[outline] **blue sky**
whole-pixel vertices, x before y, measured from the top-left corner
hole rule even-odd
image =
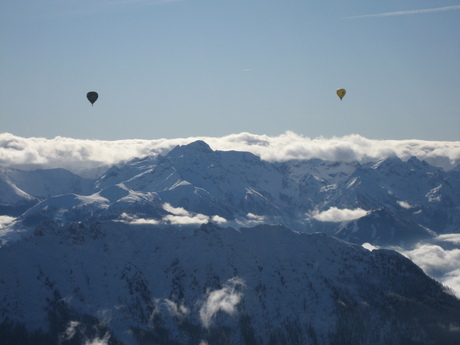
[[[309,137],[329,137],[356,134],[373,139],[412,139],[460,141],[460,1],[390,0],[386,1],[226,0],[178,0],[174,1],[136,0],[1,0],[0,8],[0,131],[24,137],[66,137],[103,140],[173,138],[196,136],[220,136],[244,132],[276,136],[288,131]],[[92,108],[86,99],[86,92],[95,90],[101,96]],[[342,103],[334,93],[339,86],[348,90]]]

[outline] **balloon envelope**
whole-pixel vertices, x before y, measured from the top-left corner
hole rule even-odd
[[[95,104],[94,103],[98,98],[98,93],[93,91],[91,91],[87,93],[87,98],[91,104]]]
[[[345,95],[346,94],[346,90],[341,88],[342,89],[338,89],[337,92],[338,97],[342,100],[342,99]]]

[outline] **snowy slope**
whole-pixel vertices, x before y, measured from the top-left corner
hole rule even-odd
[[[81,177],[64,169],[49,169],[45,170],[41,169],[30,171],[23,171],[16,169],[3,169],[0,170],[2,178],[3,179],[7,178],[19,188],[30,195],[39,198],[45,198],[61,194],[70,193],[87,194],[93,191],[94,180]]]
[[[20,189],[9,176],[10,169],[0,169],[0,214],[12,216],[18,216],[25,211],[37,203],[39,200],[33,196]]]
[[[21,344],[31,344],[46,340],[47,344],[111,343],[116,344],[371,344],[433,343],[454,344],[460,335],[460,301],[444,291],[441,285],[429,278],[414,264],[395,252],[383,250],[369,251],[323,234],[300,234],[278,226],[261,226],[237,230],[208,224],[196,229],[187,229],[129,225],[118,222],[104,222],[86,226],[82,224],[60,227],[53,223],[46,223],[36,229],[34,236],[0,249],[0,337],[9,342],[10,338],[26,340]]]

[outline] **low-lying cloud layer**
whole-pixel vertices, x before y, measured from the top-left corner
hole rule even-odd
[[[414,248],[408,249],[397,247],[390,248],[400,252],[407,257],[424,270],[426,274],[434,278],[451,289],[456,296],[460,299],[460,233],[438,235],[430,242],[419,242]],[[379,249],[378,248],[366,242],[363,247],[369,250]]]
[[[233,150],[250,152],[268,161],[284,161],[292,159],[308,159],[317,158],[330,161],[356,161],[360,162],[373,161],[392,156],[397,156],[405,161],[413,155],[432,164],[448,169],[460,163],[460,141],[447,142],[437,141],[409,140],[371,140],[358,135],[352,135],[341,137],[312,139],[292,132],[287,132],[278,136],[257,135],[248,133],[235,134],[222,137],[196,137],[169,139],[141,140],[136,139],[111,141],[91,140],[86,140],[58,137],[53,139],[39,138],[25,138],[6,133],[0,133],[0,166],[14,167],[23,169],[52,168],[60,167],[79,173],[92,169],[103,168],[139,157],[164,155],[178,145],[184,145],[197,140],[202,140],[208,143],[212,149],[226,151]]]
[[[157,225],[161,224],[166,225],[198,225],[205,224],[209,222],[220,224],[227,222],[226,218],[216,215],[212,216],[208,216],[203,214],[190,212],[181,207],[173,207],[168,203],[163,204],[163,209],[169,213],[160,219],[150,219],[142,218],[132,215],[126,213],[122,213],[119,221],[127,224],[140,225]]]
[[[456,242],[454,247],[450,238],[442,238],[447,235],[442,235],[436,238],[437,242],[435,243],[422,243],[412,250],[401,250],[402,253],[408,257],[415,263],[423,269],[425,273],[433,277],[453,290],[456,296],[460,299],[460,242]],[[452,237],[456,237],[460,241],[460,234],[448,234]]]

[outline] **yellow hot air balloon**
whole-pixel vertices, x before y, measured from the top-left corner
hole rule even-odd
[[[340,99],[341,101],[342,99],[345,95],[346,94],[346,90],[342,88],[341,88],[337,90],[337,94]]]

